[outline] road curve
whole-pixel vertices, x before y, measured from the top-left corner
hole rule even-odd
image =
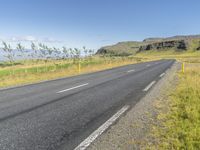
[[[125,66],[98,72],[71,77],[35,84],[7,89],[0,90],[0,150],[45,150],[70,149],[80,148],[82,142],[83,146],[85,141],[87,141],[91,134],[99,133],[97,129],[106,123],[110,119],[114,118],[113,122],[118,118],[114,116],[118,111],[126,106],[130,107],[136,104],[156,83],[164,74],[167,69],[171,67],[175,60],[162,60],[158,61],[155,61]],[[88,141],[92,141],[90,137]]]

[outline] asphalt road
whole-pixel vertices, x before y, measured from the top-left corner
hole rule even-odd
[[[104,71],[51,81],[14,88],[0,90],[0,150],[41,150],[74,149],[83,141],[88,137],[99,127],[103,124],[125,105],[130,107],[137,103],[154,84],[163,76],[165,71],[172,66],[175,60],[162,60],[160,61],[156,61],[120,67]]]

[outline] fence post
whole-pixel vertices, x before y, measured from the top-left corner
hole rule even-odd
[[[78,65],[78,71],[80,75],[81,69],[80,59]]]
[[[185,70],[185,63],[183,61],[182,66],[182,71],[184,74]]]

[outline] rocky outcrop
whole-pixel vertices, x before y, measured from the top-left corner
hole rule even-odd
[[[163,41],[149,44],[141,46],[139,49],[139,51],[154,50],[159,50],[170,49],[183,50],[187,50],[187,45],[185,41],[183,40],[175,40],[171,41]]]

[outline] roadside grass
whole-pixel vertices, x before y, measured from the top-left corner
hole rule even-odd
[[[77,61],[73,63],[74,59],[58,60],[50,60],[46,62],[43,60],[36,61],[32,60],[27,61],[23,62],[16,62],[16,65],[4,64],[0,65],[0,87],[6,87],[26,84],[39,82],[40,81],[49,80],[58,78],[67,77],[80,74],[93,72],[107,69],[120,66],[146,61],[151,60],[149,59],[145,59],[129,57],[107,57],[93,56],[95,57],[82,58],[80,61],[80,71],[78,66],[79,66]]]
[[[145,149],[165,149],[169,150],[173,149],[198,150],[200,149],[200,57],[199,52],[183,53],[177,55],[172,53],[170,55],[169,52],[164,54],[160,53],[160,58],[172,58],[177,60],[182,63],[185,62],[185,69],[183,73],[181,69],[178,74],[179,82],[176,89],[171,89],[169,98],[165,101],[166,103],[161,105],[161,110],[158,115],[156,120],[156,124],[152,125],[152,129],[150,132],[151,135],[149,140],[146,143]],[[138,55],[139,57],[144,56],[147,58],[150,57],[157,57],[158,52],[157,54],[153,56],[148,54],[142,54]]]
[[[200,63],[200,51],[195,51],[191,50],[183,52],[179,52],[171,50],[166,51],[162,51],[152,50],[153,51],[148,51],[139,53],[135,56],[133,56],[137,58],[150,59],[175,59],[179,61],[192,63],[196,63],[196,62]]]

